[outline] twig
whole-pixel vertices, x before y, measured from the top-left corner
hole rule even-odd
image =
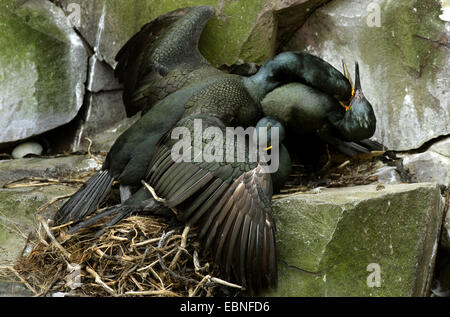
[[[152,267],[149,267],[150,272],[160,281],[161,285],[162,288],[165,289],[165,287],[162,279],[161,278]]]
[[[133,244],[132,245],[133,247],[137,247],[142,246],[156,242],[160,241],[161,237],[157,238],[154,238],[143,241]]]
[[[208,280],[209,282],[210,276],[208,275],[206,276],[203,277],[203,278],[197,285],[192,293],[190,291],[189,297],[194,297],[197,293],[201,286],[202,287]]]
[[[172,276],[177,279],[183,281],[187,283],[197,283],[197,281],[193,279],[184,277],[171,270],[171,269],[167,267],[163,260],[163,258],[160,253],[157,254],[159,262],[159,263],[162,269],[166,271]],[[158,244],[158,249],[162,249],[164,245],[170,236],[174,231],[172,230],[164,234],[163,232],[163,234]],[[172,249],[175,250],[177,249]]]
[[[188,236],[190,228],[189,226],[185,226],[185,227],[182,234],[181,239],[180,247],[179,247],[177,252],[174,257],[170,265],[169,264],[169,269],[171,269],[172,270],[176,264],[181,254],[182,250],[185,250],[186,246],[187,238],[187,234]]]
[[[203,275],[199,273],[199,272],[209,268],[209,264],[208,262],[203,266],[200,265],[200,263],[197,250],[194,250],[193,255],[193,259],[194,269],[195,271],[198,275],[203,277]]]
[[[51,205],[59,200],[71,197],[73,194],[74,193],[70,194],[69,194],[53,198],[53,199],[45,204],[39,208],[36,212],[38,214],[40,213]]]
[[[3,187],[11,189],[12,188],[33,187],[37,187],[54,185],[64,183],[72,184],[73,183],[77,184],[79,183],[84,184],[86,181],[82,179],[59,179],[51,178],[31,177],[26,177],[10,181],[4,184]],[[30,182],[26,183],[17,183],[21,181],[26,181],[25,180]]]
[[[164,290],[158,290],[152,291],[154,290],[140,291],[129,291],[124,294],[127,295],[134,295],[132,296],[141,295],[143,296],[148,295],[162,295],[178,297],[181,296],[177,294],[168,290],[162,289]]]
[[[68,222],[60,225],[51,227],[51,230],[55,230],[70,226],[71,225],[73,224],[73,220],[72,220]]]
[[[329,166],[331,163],[331,156],[329,151],[328,144],[326,144],[327,161],[325,165],[321,168],[319,172],[325,171]]]
[[[130,277],[131,279],[138,288],[140,291],[144,291],[145,290],[139,282],[131,275]]]
[[[344,162],[336,168],[341,169],[350,163],[350,160],[348,160]]]
[[[156,193],[154,189],[147,183],[143,180],[141,180],[141,182],[151,194],[155,200],[161,203],[165,204],[166,202],[166,200],[162,198],[159,197]],[[174,208],[170,208],[175,215],[177,215],[178,214],[176,210]]]
[[[65,257],[67,259],[69,259],[71,255],[69,252],[64,249],[60,243],[59,243],[51,232],[51,231],[47,223],[43,218],[43,217],[39,215],[38,219],[39,221],[42,225],[49,238],[51,239],[54,244],[61,252]]]
[[[0,158],[3,157],[7,158],[8,159],[13,159],[13,158],[10,154],[6,153],[0,153]]]
[[[90,274],[95,278],[95,282],[98,284],[107,291],[110,295],[115,296],[117,296],[116,292],[101,280],[101,279],[97,272],[96,272],[92,269],[90,267],[86,267],[86,271]]]
[[[40,187],[54,185],[58,183],[48,182],[50,183],[44,183],[28,182],[30,183],[14,184],[8,185],[4,185],[4,188],[12,189],[17,188],[37,187]]]
[[[221,279],[215,277],[211,277],[211,281],[217,284],[219,284],[230,287],[235,288],[242,289],[243,287],[239,285],[231,283]]]
[[[91,139],[87,137],[84,138],[89,142],[89,143],[87,151],[88,151],[88,156],[89,154],[90,158],[92,158],[98,163],[101,165],[103,165],[104,162],[103,161],[99,159],[91,153],[91,148],[93,143]]]
[[[151,194],[155,200],[162,203],[166,203],[166,200],[162,198],[159,197],[156,193],[154,189],[147,183],[143,180],[141,180],[141,182],[147,189]]]
[[[153,267],[154,266],[161,261],[159,259],[155,261],[144,267],[137,269],[138,272],[140,272]],[[177,249],[172,249],[172,250],[165,254],[161,257],[163,259],[174,253],[176,250]]]
[[[202,286],[208,282],[212,282],[216,284],[220,284],[225,286],[240,289],[242,289],[242,286],[228,282],[224,280],[217,278],[209,276],[211,275],[207,275],[203,277],[203,278],[198,284],[194,290],[190,295],[192,297],[196,295],[201,286]]]
[[[9,266],[4,266],[4,268],[10,270],[26,287],[34,293],[34,295],[38,295],[38,292],[22,277],[13,267]]]

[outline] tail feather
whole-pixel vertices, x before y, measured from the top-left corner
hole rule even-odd
[[[128,206],[120,204],[108,208],[105,210],[79,223],[75,226],[70,229],[67,233],[72,234],[81,229],[86,228],[94,224],[107,217],[112,216],[112,217],[106,224],[102,225],[100,230],[95,233],[94,238],[97,238],[103,234],[109,227],[114,225],[118,223],[123,219],[127,217],[134,212],[138,213],[141,209],[137,207],[133,206]]]
[[[110,191],[114,179],[106,169],[98,172],[93,176],[67,201],[55,215],[54,219],[57,224],[60,224],[72,221],[76,222],[89,215],[92,214]]]
[[[145,191],[139,191],[123,204],[115,205],[105,209],[72,227],[67,233],[72,234],[83,228],[87,228],[107,217],[111,217],[106,223],[102,224],[100,230],[98,230],[94,236],[94,238],[98,238],[100,236],[110,227],[118,223],[132,214],[149,213],[157,215],[162,215],[167,214],[167,207],[152,198],[149,198],[141,201],[139,200],[148,195],[146,188]],[[138,202],[136,205],[134,201]]]
[[[88,198],[84,206],[80,211],[78,218],[81,219],[89,215],[96,210],[99,205],[107,195],[109,193],[114,179],[107,172],[102,175],[99,181],[96,185],[96,189]]]
[[[374,140],[368,139],[364,139],[357,142],[358,143],[366,148],[371,151],[380,151],[387,150],[385,146],[382,144]]]
[[[347,142],[343,141],[342,143],[337,143],[336,145],[339,150],[343,153],[351,157],[353,157],[359,154],[364,153],[368,153],[371,151],[370,150],[363,146],[355,142]]]

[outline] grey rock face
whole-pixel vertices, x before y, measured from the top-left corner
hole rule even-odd
[[[448,209],[446,212],[446,219],[445,217],[442,233],[441,242],[441,246],[448,251],[450,251],[450,213]]]
[[[25,285],[20,284],[12,282],[6,282],[0,281],[0,297],[30,297],[34,295],[31,291],[27,289]]]
[[[400,175],[395,167],[391,166],[383,166],[373,174],[377,176],[378,182],[386,184],[398,184],[402,182],[401,176]]]
[[[69,176],[74,173],[83,173],[95,170],[100,167],[99,163],[94,159],[86,155],[75,155],[71,156],[50,158],[27,158],[11,160],[0,160],[0,187],[3,187],[7,182],[15,181],[29,177],[54,178]]]
[[[31,0],[22,2],[17,5],[1,5],[0,16],[0,23],[2,30],[0,34],[0,124],[2,128],[0,132],[0,143],[12,142],[45,132],[68,122],[73,119],[82,105],[87,66],[87,55],[81,40],[71,27],[62,10],[48,1]]]
[[[435,182],[444,186],[450,186],[450,137],[447,138],[432,145],[426,152],[415,154],[407,155],[403,159],[403,164],[405,168],[409,170],[409,172],[412,176],[412,180],[418,182]]]
[[[145,1],[138,4],[128,2],[97,0],[90,1],[74,0],[62,0],[61,5],[66,12],[70,11],[70,6],[76,6],[80,13],[80,18],[75,27],[82,35],[94,51],[95,56],[101,61],[104,61],[114,68],[116,64],[115,56],[119,50],[132,35],[139,30],[140,27],[152,19],[147,15],[147,21],[144,16],[149,13]]]
[[[363,91],[374,107],[377,118],[377,130],[375,134],[376,139],[392,150],[408,150],[417,148],[429,140],[450,133],[450,53],[448,46],[449,24],[440,19],[440,2],[432,0],[409,0],[405,1],[369,0],[348,1],[344,0],[334,0],[316,10],[290,41],[284,49],[303,49],[319,56],[330,62],[337,68],[341,69],[341,62],[344,58],[352,72],[354,60],[359,61]]]
[[[94,159],[87,156],[73,156],[50,158],[28,158],[0,161],[0,262],[13,262],[21,252],[25,244],[26,235],[36,226],[36,211],[54,198],[74,193],[80,185],[76,183],[72,186],[56,185],[28,187],[4,188],[5,184],[14,181],[26,182],[23,178],[30,177],[69,179],[74,175],[78,179],[84,174],[91,173],[99,169],[101,165]],[[62,206],[64,199],[53,204],[41,214],[45,218],[50,218],[57,209]],[[5,288],[9,288],[8,292],[14,291],[9,286],[0,284],[0,296]]]
[[[124,123],[124,121],[131,122],[135,122],[126,116],[126,114],[122,99],[122,91],[111,91],[107,92],[101,92],[89,95],[87,103],[87,108],[86,117],[78,132],[78,136],[74,146],[73,151],[78,151],[88,148],[84,146],[88,143],[84,142],[85,137],[92,139],[94,144],[94,151],[100,150],[107,151],[115,140],[125,129],[122,129],[123,126],[130,126]],[[112,131],[108,141],[104,139],[97,137],[107,131]]]
[[[87,89],[91,92],[95,92],[117,90],[122,88],[118,81],[114,76],[114,73],[111,67],[98,59],[96,55],[92,55],[89,60],[89,76],[87,85]]]
[[[448,137],[435,143],[431,146],[430,146],[429,150],[437,153],[448,158],[450,158],[450,137]]]
[[[87,136],[92,140],[91,152],[108,152],[118,137],[127,129],[140,118],[140,113],[130,118],[123,119],[115,124],[110,128],[100,131],[95,132],[95,133]],[[89,143],[83,139],[83,136],[86,135],[84,130],[79,131],[81,137],[79,138],[80,142],[74,147],[74,151],[87,151]]]

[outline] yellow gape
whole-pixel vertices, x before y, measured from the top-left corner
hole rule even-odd
[[[339,102],[345,109],[347,111],[350,109],[350,105],[355,93],[355,89],[354,85],[352,81],[346,65],[343,60],[343,68],[345,77],[348,79],[351,85],[352,89],[352,93],[351,98],[347,106],[344,102],[340,101]]]

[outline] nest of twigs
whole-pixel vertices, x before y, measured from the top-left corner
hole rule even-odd
[[[41,218],[39,229],[29,238],[28,249],[33,248],[13,266],[6,266],[0,274],[20,281],[36,296],[209,296],[222,295],[225,288],[229,295],[238,295],[239,287],[218,278],[220,270],[205,257],[200,258],[201,250],[195,230],[188,227],[176,227],[170,228],[165,219],[139,216],[132,216],[110,228],[98,238],[92,239],[102,223],[80,231],[70,236],[66,236],[67,226],[49,227],[47,222]]]

